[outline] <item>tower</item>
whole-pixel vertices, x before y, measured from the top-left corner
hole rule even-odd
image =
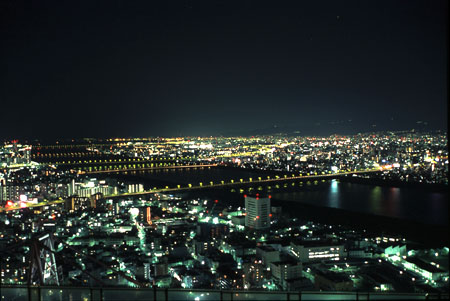
[[[50,285],[60,285],[60,278],[58,274],[58,269],[56,263],[54,251],[54,240],[52,235],[47,233],[43,235],[32,240],[32,243],[30,253],[31,258],[30,263],[30,269],[29,284]]]
[[[257,194],[254,196],[249,196],[245,195],[245,205],[246,211],[245,222],[245,226],[251,228],[258,230],[262,229],[266,229],[270,227],[270,197],[262,197]]]

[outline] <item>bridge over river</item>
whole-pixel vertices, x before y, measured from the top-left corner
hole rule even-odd
[[[277,176],[272,177],[268,176],[264,179],[260,178],[254,180],[251,178],[248,180],[240,179],[237,181],[232,180],[229,182],[222,181],[218,183],[211,182],[207,183],[200,183],[197,185],[188,184],[186,187],[179,184],[174,187],[167,186],[162,188],[157,188],[135,193],[123,193],[103,196],[103,198],[111,199],[118,198],[142,196],[155,193],[172,193],[183,192],[192,190],[213,189],[217,188],[234,187],[250,185],[278,183],[299,180],[316,180],[320,179],[333,178],[350,175],[375,173],[383,171],[383,168],[378,168],[376,169],[369,169],[349,171],[326,174],[325,173],[321,174],[290,176],[284,175],[283,177]],[[6,208],[0,208],[0,212],[4,211],[17,210],[27,208],[46,206],[63,203],[65,201],[60,199],[58,200],[45,200],[36,204],[31,203],[23,204],[15,204]],[[196,167],[210,167],[216,165],[200,165]],[[179,168],[182,166],[173,166],[170,168]]]
[[[289,176],[285,175],[282,177],[278,176],[272,177],[269,176],[265,179],[259,178],[256,180],[252,179],[246,180],[241,179],[238,181],[231,180],[230,182],[221,181],[220,183],[208,182],[210,183],[200,183],[197,185],[188,184],[187,186],[178,185],[174,187],[157,188],[140,192],[116,194],[112,195],[105,195],[104,198],[116,198],[134,196],[140,196],[155,193],[173,193],[192,190],[211,189],[215,188],[234,187],[239,186],[261,184],[276,183],[300,180],[315,180],[329,178],[334,178],[349,175],[375,173],[380,172],[384,169],[378,168],[376,169],[371,169],[348,171],[344,172],[327,174],[323,173],[321,174],[307,175]]]

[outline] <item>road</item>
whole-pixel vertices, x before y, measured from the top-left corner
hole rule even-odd
[[[37,203],[24,203],[24,206],[21,206],[20,203],[18,205],[17,203],[12,206],[3,208],[4,207],[0,207],[0,213],[8,211],[17,210],[27,208],[39,207],[46,206],[63,203],[66,201],[62,199],[58,199],[56,200],[45,200],[41,202]]]

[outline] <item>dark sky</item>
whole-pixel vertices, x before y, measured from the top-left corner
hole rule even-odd
[[[448,1],[431,0],[415,1],[241,1],[36,1],[0,0],[0,138],[86,137],[197,135],[215,135],[231,133],[250,133],[255,129],[279,128],[304,134],[324,134],[375,129],[401,130],[417,127],[447,130],[447,66]]]

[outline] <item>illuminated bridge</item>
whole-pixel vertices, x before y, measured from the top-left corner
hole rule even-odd
[[[171,187],[157,188],[145,191],[132,193],[126,193],[110,195],[105,195],[104,198],[108,198],[110,199],[115,198],[141,196],[156,193],[173,193],[190,190],[195,190],[219,188],[233,187],[260,184],[265,184],[285,182],[299,180],[312,180],[330,178],[334,178],[342,176],[357,174],[363,174],[380,172],[384,168],[378,168],[376,169],[371,169],[355,171],[350,171],[337,173],[327,174],[302,175],[289,177],[286,175],[282,177],[278,176],[271,178],[269,176],[265,179],[259,178],[254,180],[251,178],[248,180],[239,179],[239,181],[232,180],[229,182],[222,181],[218,183],[211,182],[207,183],[200,183],[197,185],[188,184],[187,186],[183,186],[180,184],[175,187]],[[0,212],[25,208],[45,206],[64,203],[65,201],[61,199],[57,200],[49,201],[44,201],[36,204],[28,203],[22,206],[18,204],[13,205],[7,208],[0,208]],[[207,165],[200,165],[196,167],[207,167]],[[214,164],[209,166],[215,166]]]
[[[229,182],[222,181],[219,183],[210,182],[208,183],[199,183],[199,185],[193,186],[192,184],[182,187],[182,185],[177,185],[177,187],[170,188],[170,187],[152,189],[147,191],[131,193],[126,193],[114,195],[105,195],[104,198],[113,198],[135,196],[139,196],[154,193],[162,192],[162,193],[186,191],[187,190],[195,190],[238,186],[260,184],[274,183],[298,180],[323,179],[326,178],[334,178],[347,175],[359,174],[374,173],[382,171],[382,169],[378,168],[376,169],[372,169],[357,171],[351,171],[338,173],[328,174],[322,173],[324,174],[305,175],[293,176],[289,177],[286,175],[282,177],[276,176],[272,179],[268,175],[266,179],[259,178],[255,180],[251,179],[244,181],[242,178],[237,181],[232,180]]]
[[[188,169],[205,168],[216,167],[219,165],[217,164],[198,164],[196,165],[168,165],[149,167],[132,168],[110,169],[105,170],[89,171],[81,171],[80,174],[100,174],[107,173],[128,172],[143,171],[150,170],[154,170],[175,169]]]
[[[164,163],[182,162],[191,161],[195,158],[154,158],[147,159],[137,158],[125,158],[102,159],[102,156],[97,156],[93,155],[87,157],[93,157],[88,159],[84,158],[83,159],[71,156],[67,156],[67,159],[63,159],[62,156],[48,157],[44,156],[37,161],[43,164],[48,164],[61,166],[70,165],[106,165],[129,164],[141,164]]]
[[[54,145],[52,146],[37,146],[32,149],[31,160],[42,164],[55,165],[62,167],[69,166],[76,168],[91,167],[98,167],[103,169],[108,168],[110,169],[136,165],[139,167],[150,167],[166,165],[172,165],[190,162],[194,162],[197,158],[189,156],[165,157],[167,156],[151,156],[146,158],[136,157],[131,157],[121,154],[117,154],[108,152],[104,152],[92,149],[93,145]]]

